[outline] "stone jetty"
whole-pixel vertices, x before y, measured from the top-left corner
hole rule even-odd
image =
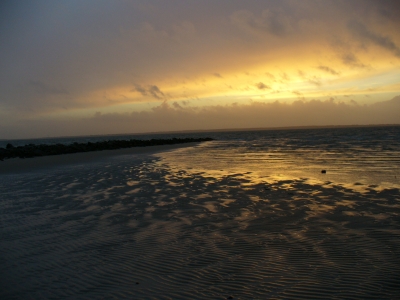
[[[111,140],[98,142],[78,143],[77,142],[65,145],[63,144],[53,144],[55,145],[41,144],[38,145],[32,144],[14,147],[11,143],[7,144],[5,148],[0,148],[0,160],[11,158],[26,158],[42,156],[57,155],[74,153],[95,151],[110,150],[137,147],[143,147],[161,145],[169,145],[186,143],[212,141],[212,138],[173,138],[171,139],[162,139],[140,140],[131,139],[129,140]]]

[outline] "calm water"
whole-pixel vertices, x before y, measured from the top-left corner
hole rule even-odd
[[[400,143],[400,127],[364,128],[266,131],[194,134],[185,136],[210,136],[217,140],[153,155],[126,155],[108,158],[98,162],[22,174],[0,175],[0,299],[226,299],[230,296],[234,299],[400,299],[400,195],[399,189]],[[62,143],[86,141],[91,138],[63,139]],[[53,140],[42,141],[48,143],[60,142]]]
[[[214,173],[223,172],[252,172],[260,177],[270,176],[283,179],[304,178],[311,178],[324,181],[328,180],[334,182],[359,186],[378,185],[385,188],[400,187],[400,127],[388,127],[384,128],[355,128],[269,131],[238,132],[211,134],[217,140],[213,142],[202,144],[201,147],[186,149],[162,156],[183,169],[194,168],[200,170]],[[321,170],[326,170],[327,174],[321,174]]]

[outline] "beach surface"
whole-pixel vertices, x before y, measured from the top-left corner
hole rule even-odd
[[[193,155],[208,144],[185,145],[106,152],[74,154],[66,161],[62,156],[31,159],[41,167],[48,158],[50,166],[66,162],[71,163],[58,168],[34,169],[21,167],[22,173],[1,175],[0,213],[1,225],[0,254],[0,299],[300,299],[400,299],[400,194],[398,188],[385,188],[379,185],[345,184],[329,181],[329,172],[322,179],[307,177],[294,178],[264,175],[254,170],[241,170],[203,168]],[[1,163],[26,163],[22,161],[6,161]]]
[[[68,154],[46,156],[27,158],[17,158],[5,159],[4,161],[0,161],[0,174],[11,174],[31,172],[54,168],[79,164],[84,164],[96,162],[112,157],[123,155],[142,155],[146,154],[149,155],[163,151],[167,151],[184,147],[191,147],[199,143],[186,143],[184,144],[165,145],[142,147],[136,147],[112,150],[93,151]]]

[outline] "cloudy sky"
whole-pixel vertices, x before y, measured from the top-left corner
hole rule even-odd
[[[166,0],[32,0],[26,1],[2,0],[0,6],[0,138],[13,138],[207,129],[325,125],[400,123],[400,3],[396,0]]]

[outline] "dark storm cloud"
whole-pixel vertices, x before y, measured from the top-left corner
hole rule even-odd
[[[148,94],[147,90],[141,86],[139,85],[135,85],[135,86],[134,90],[138,92],[143,96],[147,96]]]
[[[256,87],[261,90],[268,89],[270,89],[270,87],[262,82],[260,82],[256,84]]]
[[[340,55],[340,57],[341,59],[344,64],[349,66],[351,67],[362,68],[366,68],[367,66],[359,60],[359,59],[354,53],[350,52],[345,52]]]
[[[152,95],[154,98],[159,99],[164,99],[165,97],[164,93],[160,91],[160,90],[157,86],[153,85],[151,85],[148,90],[151,96]]]
[[[135,85],[135,86],[134,90],[138,92],[143,96],[150,96],[154,98],[159,100],[164,99],[166,99],[166,97],[162,91],[160,90],[158,86],[154,85],[150,85],[145,88],[143,86],[139,85]]]
[[[340,73],[329,67],[325,66],[318,66],[317,69],[321,70],[327,73],[334,75],[339,75]]]
[[[365,25],[357,21],[351,21],[348,23],[348,27],[354,35],[364,40],[366,40],[386,49],[390,51],[396,56],[400,58],[400,49],[390,37],[376,33],[367,28]]]

